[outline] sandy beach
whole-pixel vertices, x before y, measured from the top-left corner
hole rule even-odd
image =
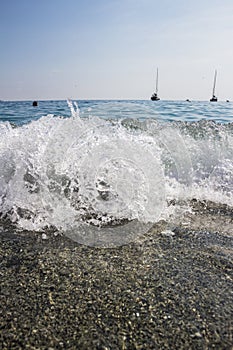
[[[110,249],[88,247],[74,242],[63,236],[48,235],[44,240],[41,234],[25,232],[15,233],[6,228],[0,233],[1,279],[1,330],[0,345],[1,349],[144,349],[233,349],[233,316],[232,231],[232,211],[219,211],[217,216],[213,210],[203,210],[191,217],[188,228],[181,224],[168,232],[166,223],[160,222],[148,233],[129,245]],[[222,230],[214,231],[214,222],[218,222]]]

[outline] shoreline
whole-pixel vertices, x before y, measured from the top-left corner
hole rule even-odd
[[[96,248],[80,245],[63,236],[52,236],[48,234],[48,239],[43,240],[38,233],[20,233],[16,234],[6,230],[0,233],[1,279],[1,332],[0,343],[2,349],[183,349],[232,349],[233,320],[232,315],[233,295],[232,291],[233,281],[233,256],[232,233],[211,231],[204,228],[200,230],[203,220],[199,220],[195,225],[190,223],[188,227],[177,226],[173,231],[174,235],[164,235],[165,223],[156,224],[151,231],[128,245],[115,248]]]

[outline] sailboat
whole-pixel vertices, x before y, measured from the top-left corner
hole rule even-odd
[[[216,80],[217,74],[217,70],[215,70],[214,81],[213,88],[212,99],[211,97],[210,102],[217,102],[218,99],[217,98],[215,95]]]
[[[155,101],[159,101],[160,99],[158,96],[158,69],[157,67],[156,82],[156,89],[155,93],[152,94],[151,99],[151,100]]]

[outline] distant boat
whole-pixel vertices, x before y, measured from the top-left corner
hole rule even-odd
[[[160,99],[158,96],[158,69],[157,67],[156,80],[156,89],[155,93],[152,94],[151,99],[153,101],[159,101]]]
[[[217,98],[215,95],[216,80],[217,74],[217,70],[215,70],[214,81],[213,88],[212,99],[211,97],[210,102],[217,102],[218,99]]]

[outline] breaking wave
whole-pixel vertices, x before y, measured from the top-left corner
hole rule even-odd
[[[178,215],[189,209],[189,202],[193,199],[209,201],[233,207],[233,123],[217,124],[213,121],[183,122],[174,122],[166,123],[150,119],[145,120],[121,118],[117,119],[104,119],[91,114],[88,118],[80,118],[78,106],[68,101],[71,113],[71,118],[57,117],[48,115],[17,128],[8,122],[0,123],[0,213],[2,220],[8,220],[20,229],[40,231],[51,229],[64,232],[70,237],[82,243],[100,245],[104,243],[122,244],[147,231],[153,223]]]

